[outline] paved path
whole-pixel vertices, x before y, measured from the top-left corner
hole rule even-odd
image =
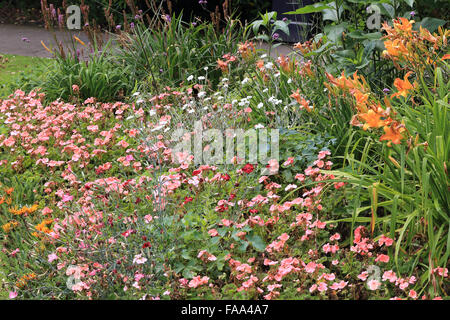
[[[54,44],[54,38],[52,33],[42,28],[35,26],[14,25],[6,24],[0,24],[0,53],[27,56],[45,57],[49,58],[53,56],[42,46],[41,41],[42,41],[49,47]],[[70,43],[69,37],[75,35],[87,44],[89,42],[83,32],[64,32],[57,31],[56,33],[58,39],[66,44]],[[280,53],[286,55],[292,51],[292,45],[282,45],[273,50],[272,56],[278,56]],[[261,48],[268,48],[267,44],[262,44]]]
[[[0,24],[0,53],[27,56],[45,57],[49,58],[53,56],[41,45],[41,40],[49,47],[54,44],[53,34],[45,29],[34,26]],[[68,41],[69,33],[56,31],[58,39],[67,43]],[[72,35],[75,35],[83,41],[87,41],[86,36],[81,32],[73,32]]]

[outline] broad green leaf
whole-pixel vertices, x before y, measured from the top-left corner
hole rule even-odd
[[[305,6],[294,11],[290,11],[283,14],[289,15],[300,14],[304,14],[315,13],[320,12],[326,9],[332,9],[332,7],[328,6],[326,2],[320,2],[322,3],[318,3],[310,5]]]
[[[446,21],[441,19],[426,17],[419,22],[414,24],[414,28],[415,30],[419,30],[419,27],[422,26],[422,28],[428,29],[429,31],[433,33],[434,32],[438,29],[439,26],[442,26],[446,24]]]
[[[336,4],[337,3],[333,2],[328,5],[332,8],[330,9],[325,9],[322,11],[323,15],[323,19],[324,21],[329,20],[334,22],[338,22],[340,19],[344,10],[343,6],[341,5],[337,10],[336,8]]]

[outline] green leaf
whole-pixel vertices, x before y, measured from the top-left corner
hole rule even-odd
[[[273,24],[275,28],[276,26],[275,31],[278,29],[285,33],[285,34],[289,36],[290,31],[289,30],[288,24],[282,21],[277,21]]]
[[[266,246],[266,245],[261,237],[253,232],[251,232],[251,233],[247,235],[247,239],[251,244],[257,251],[262,252],[265,250]]]
[[[335,43],[339,41],[337,40],[340,40],[342,36],[342,34],[346,29],[348,25],[348,23],[346,22],[344,22],[338,25],[329,25],[325,26],[324,30],[329,40]]]
[[[349,37],[355,39],[363,39],[374,40],[378,40],[380,39],[382,35],[381,32],[368,33],[364,33],[360,30],[356,30],[346,35]]]
[[[407,5],[408,3],[408,6],[412,8],[414,4],[415,1],[413,0],[403,0]]]
[[[435,32],[438,28],[440,26],[442,26],[446,24],[446,21],[441,19],[426,17],[419,22],[414,25],[414,30],[419,30],[419,27],[422,26],[422,28],[428,29],[431,33]]]
[[[263,20],[259,20],[255,21],[251,24],[253,29],[253,31],[256,35],[258,33],[260,28],[263,23]]]
[[[334,22],[338,22],[340,19],[344,10],[343,6],[341,5],[337,10],[336,8],[336,4],[337,3],[333,2],[331,3],[330,4],[331,9],[324,9],[323,12],[323,20],[329,20]]]
[[[304,14],[315,13],[320,12],[326,9],[331,9],[333,8],[325,4],[331,2],[331,1],[327,2],[323,2],[305,6],[294,11],[290,11],[283,14],[289,15],[302,14]]]

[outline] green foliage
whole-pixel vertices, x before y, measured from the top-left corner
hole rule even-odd
[[[223,30],[218,30],[210,23],[189,24],[182,21],[182,15],[171,17],[162,29],[148,29],[140,23],[136,25],[133,32],[127,35],[121,46],[121,51],[118,56],[129,69],[129,77],[145,84],[152,90],[159,88],[158,82],[162,82],[168,85],[178,85],[186,80],[190,75],[199,76],[205,73],[204,68],[208,68],[208,78],[213,86],[218,84],[221,71],[217,69],[217,60],[225,54],[237,51],[238,42],[245,40],[246,36],[238,21],[229,20]]]
[[[86,60],[81,57],[74,56],[70,54],[64,58],[58,57],[55,62],[49,66],[48,71],[39,85],[46,94],[47,99],[52,101],[61,98],[66,101],[70,101],[76,98],[84,100],[88,98],[93,97],[100,101],[109,101],[120,100],[130,93],[134,86],[134,79],[128,77],[127,72],[127,66],[120,66],[120,62],[116,57],[112,56],[108,45],[107,44],[101,53],[97,50]],[[73,87],[76,84],[79,88],[79,92],[74,92]]]

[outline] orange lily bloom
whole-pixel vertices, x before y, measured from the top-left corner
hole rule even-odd
[[[394,20],[394,28],[396,31],[411,32],[412,30],[412,26],[415,22],[414,20],[410,20],[410,22],[408,19],[401,17],[397,20]]]
[[[218,59],[217,62],[218,66],[224,73],[228,72],[228,63],[220,59]]]
[[[385,125],[386,121],[381,119],[381,115],[372,110],[367,111],[369,112],[363,114],[359,114],[359,117],[365,121],[366,122],[363,126],[363,130],[367,130],[369,128],[379,128]]]
[[[298,88],[297,91],[292,93],[290,96],[291,97],[295,99],[301,106],[301,109],[304,108],[309,112],[311,111],[311,107],[309,106],[309,102],[300,95],[299,90]]]
[[[396,78],[394,81],[394,86],[397,88],[398,92],[393,94],[392,97],[400,96],[400,95],[406,98],[409,91],[415,88],[413,86],[408,79],[410,75],[412,72],[410,71],[405,75],[403,80]]]
[[[397,128],[392,125],[391,127],[385,126],[384,128],[385,134],[381,136],[379,140],[382,141],[387,140],[388,142],[388,146],[391,146],[391,143],[398,144],[400,144],[403,137],[401,133],[405,129],[401,128]]]

